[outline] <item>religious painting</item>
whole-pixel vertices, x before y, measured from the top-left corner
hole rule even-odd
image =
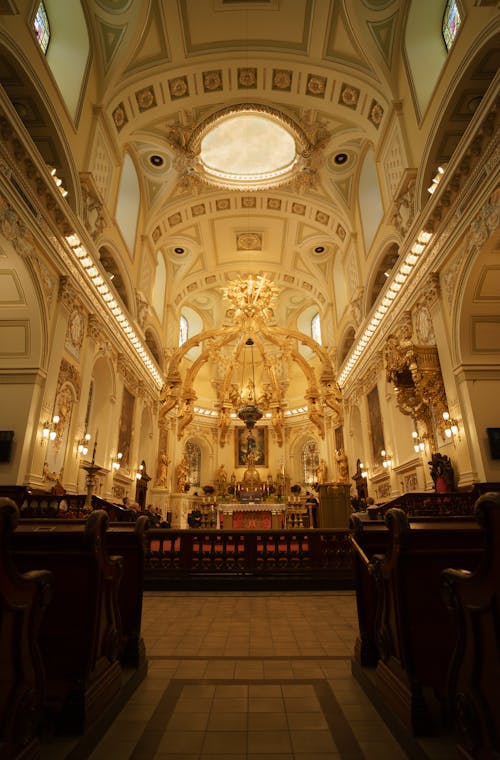
[[[343,430],[343,426],[341,426],[336,428],[334,432],[335,438],[335,448],[337,451],[342,449],[343,450],[344,449]]]
[[[123,393],[122,405],[119,430],[118,445],[118,451],[122,453],[121,463],[125,467],[129,466],[130,450],[132,431],[132,426],[135,398],[125,387]]]
[[[258,467],[268,467],[268,431],[267,427],[261,427],[255,428],[251,431],[246,428],[240,427],[235,428],[235,467],[242,467],[246,466],[246,459],[251,450],[255,456],[255,465]]]
[[[378,390],[376,385],[367,395],[368,409],[371,433],[372,447],[372,456],[375,463],[380,461],[381,457],[381,451],[385,449],[384,436]]]

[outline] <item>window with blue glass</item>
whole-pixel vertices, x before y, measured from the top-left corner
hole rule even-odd
[[[50,26],[46,10],[43,2],[40,1],[33,24],[38,43],[44,55],[48,52],[47,51],[50,39]]]
[[[457,0],[447,0],[442,23],[442,33],[447,50],[449,51],[452,46],[457,35],[462,21]]]

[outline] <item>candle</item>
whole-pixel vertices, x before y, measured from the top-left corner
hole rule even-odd
[[[94,444],[92,458],[92,464],[94,464],[95,463],[95,459],[97,442],[98,432],[98,428],[96,431]]]

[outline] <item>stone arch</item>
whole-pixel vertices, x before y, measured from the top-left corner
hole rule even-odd
[[[130,305],[134,303],[134,299],[131,296],[131,288],[127,271],[123,266],[120,255],[114,252],[109,245],[101,245],[99,249],[99,258],[104,270],[108,275],[113,290],[117,293],[126,309],[130,311]]]
[[[340,349],[338,358],[339,362],[340,367],[346,358],[350,351],[355,341],[356,333],[354,326],[350,325],[345,328],[345,329],[341,338],[339,342]]]
[[[150,352],[156,361],[159,367],[163,369],[163,358],[161,346],[161,342],[158,337],[155,330],[151,327],[148,327],[145,332],[145,342]]]
[[[62,186],[68,193],[65,200],[76,213],[81,209],[82,202],[79,176],[58,117],[53,107],[52,98],[41,96],[45,91],[36,71],[21,50],[7,47],[0,38],[0,64],[3,72],[2,79],[2,87],[22,121],[47,168],[47,181],[49,180],[51,168],[55,168],[57,177],[62,180]],[[46,138],[50,134],[50,141]]]
[[[89,418],[89,426],[88,431],[92,434],[91,444],[95,449],[96,462],[108,468],[112,454],[116,455],[118,428],[117,422],[112,418],[112,413],[115,409],[116,393],[116,374],[109,357],[100,352],[95,359],[91,375],[91,382],[93,382],[93,395]]]
[[[393,241],[386,247],[382,253],[378,263],[374,268],[372,277],[367,292],[366,314],[371,309],[380,293],[386,285],[387,279],[390,275],[399,257],[399,245]]]

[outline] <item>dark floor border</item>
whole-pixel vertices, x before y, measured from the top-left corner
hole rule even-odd
[[[206,656],[200,655],[152,655],[147,658],[151,661],[174,661],[178,662],[199,661],[206,660],[212,662],[222,661],[226,662],[255,661],[269,662],[278,661],[284,662],[291,661],[295,662],[300,661],[316,662],[321,663],[327,661],[350,661],[350,655],[289,655],[275,656],[271,655],[267,656],[257,655],[224,655],[218,656],[210,655]]]
[[[282,679],[200,679],[172,679],[166,687],[152,716],[146,726],[140,739],[128,760],[150,760],[157,752],[167,724],[175,709],[176,704],[185,686],[230,685],[309,685],[313,686],[330,731],[341,757],[351,760],[363,760],[364,754],[328,682],[323,679],[292,679],[283,681]]]

